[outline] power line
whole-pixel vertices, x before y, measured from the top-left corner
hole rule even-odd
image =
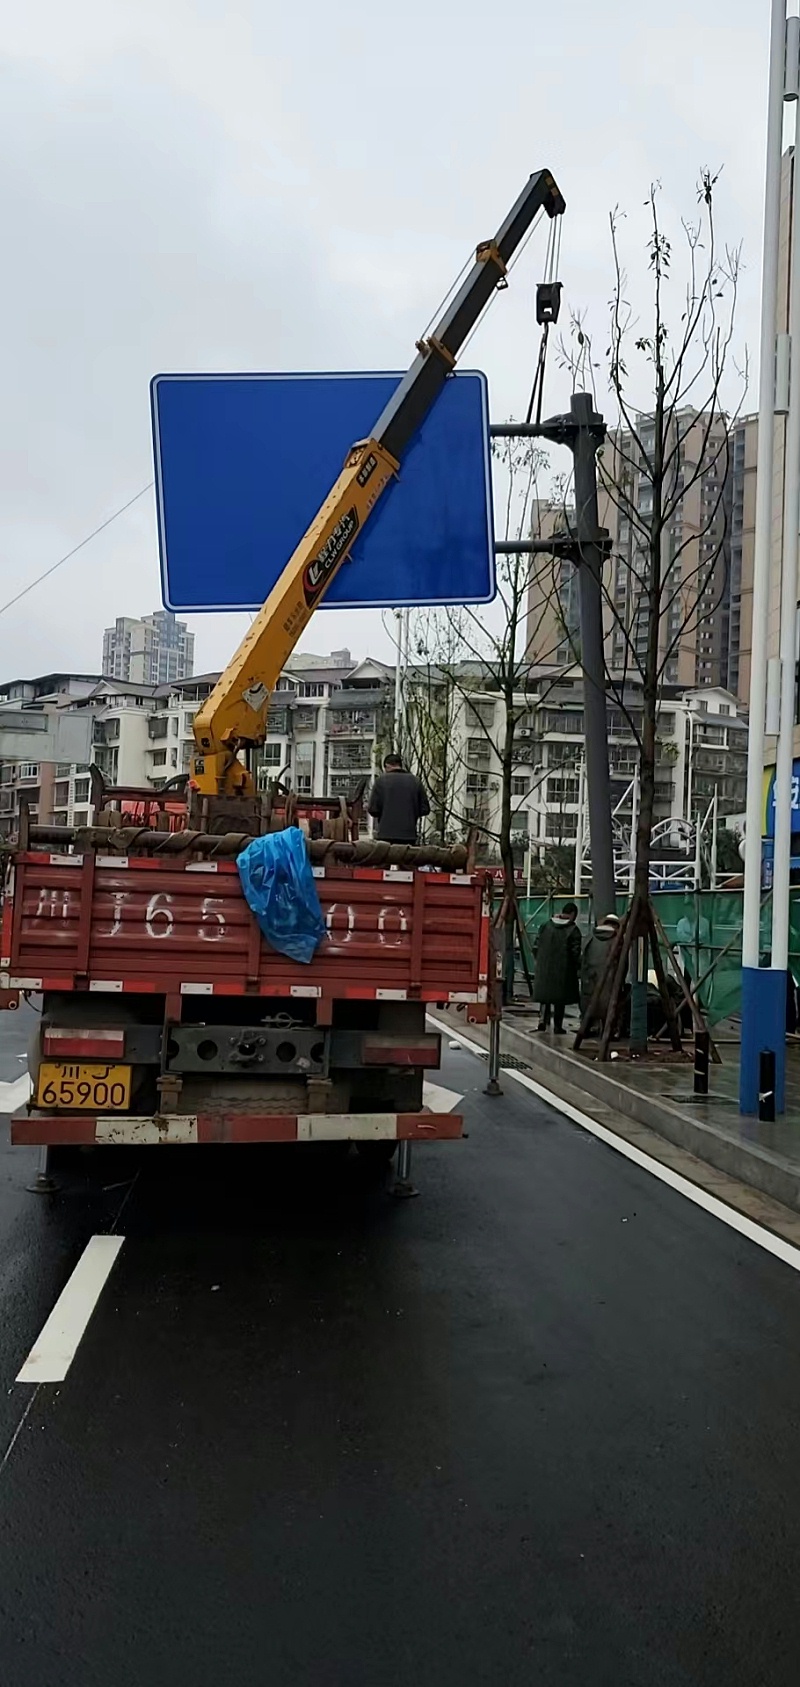
[[[150,481],[122,506],[100,524],[74,547],[13,597],[0,607],[0,615],[4,613],[45,580],[123,514],[147,492],[151,489],[154,483]]]

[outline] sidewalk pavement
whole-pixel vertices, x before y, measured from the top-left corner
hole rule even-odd
[[[687,1060],[630,1062],[627,1058],[599,1064],[593,1045],[576,1053],[571,1047],[578,1020],[567,1021],[567,1036],[536,1032],[537,1010],[508,1009],[501,1026],[501,1062],[518,1062],[543,1084],[575,1105],[576,1092],[582,1095],[584,1109],[594,1117],[601,1105],[604,1123],[632,1121],[651,1130],[708,1165],[796,1211],[800,1211],[800,1046],[787,1048],[786,1113],[771,1125],[738,1113],[739,1044],[729,1043],[720,1046],[722,1065],[710,1065],[708,1098],[693,1097],[693,1046],[687,1042]],[[488,1028],[468,1026],[450,1010],[448,1020],[486,1046]]]

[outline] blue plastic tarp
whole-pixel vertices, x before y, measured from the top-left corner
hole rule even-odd
[[[302,964],[309,964],[327,932],[306,847],[305,837],[297,827],[254,838],[236,860],[245,899],[257,920],[263,936],[274,950]]]

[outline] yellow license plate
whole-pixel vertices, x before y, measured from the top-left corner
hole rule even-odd
[[[43,1062],[39,1069],[36,1088],[36,1104],[43,1107],[106,1112],[128,1109],[130,1101],[132,1067],[125,1065],[111,1065],[103,1063],[79,1063]]]

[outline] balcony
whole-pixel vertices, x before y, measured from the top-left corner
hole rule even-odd
[[[371,772],[372,765],[372,739],[363,743],[335,742],[331,746],[331,757],[330,764],[331,772],[347,772],[356,776]]]
[[[350,796],[359,774],[355,772],[339,772],[329,774],[329,796]]]
[[[300,706],[295,709],[293,715],[295,731],[315,731],[317,727],[319,709],[313,706]]]
[[[328,732],[331,738],[357,738],[366,737],[373,738],[375,733],[375,711],[349,710],[332,714],[329,719]]]
[[[112,784],[116,783],[118,764],[118,750],[114,748],[98,748],[95,757],[96,764],[106,781]]]
[[[94,726],[93,739],[95,746],[118,744],[120,735],[120,724],[118,719],[114,718],[103,721],[96,721]]]
[[[538,741],[532,739],[520,742],[515,740],[514,749],[514,764],[522,766],[535,766],[541,759],[541,746]]]

